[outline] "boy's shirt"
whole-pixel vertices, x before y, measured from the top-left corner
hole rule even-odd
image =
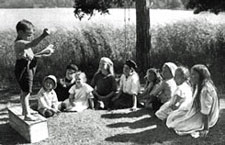
[[[49,91],[51,92],[47,92],[42,88],[41,88],[37,95],[38,97],[38,110],[42,108],[47,108],[49,109],[53,107],[54,106],[56,106],[57,108],[58,102],[57,96],[54,90]],[[43,101],[40,100],[42,99]]]
[[[123,93],[126,93],[132,95],[137,95],[140,91],[140,83],[138,74],[135,71],[134,73],[126,78],[126,77],[123,73],[120,79],[120,85],[119,89],[122,90]]]
[[[73,102],[75,105],[76,111],[81,111],[88,108],[89,106],[88,100],[90,96],[91,97],[90,93],[93,91],[93,88],[89,85],[85,83],[81,86],[83,87],[77,88],[76,89],[76,85],[74,85],[70,88],[69,93],[72,94],[73,94]]]

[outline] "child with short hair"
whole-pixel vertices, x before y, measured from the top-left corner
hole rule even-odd
[[[159,87],[158,87],[153,91],[150,94],[150,95],[152,98],[152,106],[155,113],[164,103],[165,103],[170,100],[170,99],[173,95],[177,87],[176,82],[175,84],[174,78],[175,72],[177,68],[176,64],[175,64],[171,62],[165,62],[162,68],[162,74],[163,80]]]
[[[68,99],[70,94],[69,93],[70,88],[75,84],[75,73],[78,72],[79,69],[78,69],[77,65],[71,63],[67,65],[66,69],[65,76],[64,78],[60,78],[57,82],[57,86],[55,90],[56,93],[59,101],[63,101],[67,99]]]
[[[172,113],[187,112],[192,102],[192,89],[190,85],[189,80],[190,75],[189,70],[185,67],[181,66],[177,68],[175,72],[175,76],[174,79],[177,85],[177,88],[174,94],[170,100],[161,106],[161,108],[155,113],[158,118],[162,120],[165,120],[168,116],[168,115]]]
[[[33,47],[37,46],[45,37],[49,35],[49,33],[48,29],[44,29],[42,34],[38,37],[35,39],[33,39],[34,30],[34,26],[30,21],[26,20],[21,20],[16,24],[17,37],[15,41],[14,48],[16,56],[15,73],[16,79],[21,89],[20,101],[22,106],[22,115],[25,115],[24,119],[28,121],[32,121],[37,119],[35,116],[31,115],[31,112],[29,102],[30,93],[32,92],[32,88],[34,75],[36,70],[37,58],[38,57],[46,56],[40,54],[37,56],[34,55],[32,48]]]
[[[127,60],[124,65],[123,69],[123,73],[120,79],[119,93],[113,98],[112,97],[112,101],[114,101],[114,108],[116,109],[131,108],[131,111],[135,111],[137,108],[137,95],[139,94],[140,90],[140,82],[139,77],[135,70],[137,69],[137,67],[136,63],[132,60]]]
[[[58,109],[59,102],[58,101],[57,96],[54,90],[57,84],[57,80],[55,76],[51,75],[44,77],[42,84],[42,88],[39,91],[37,95],[38,99],[38,112],[45,117],[50,117],[54,115],[59,112],[61,112]]]
[[[93,93],[94,97],[95,109],[106,109],[110,110],[112,106],[112,102],[111,100],[112,98],[115,94],[117,90],[117,86],[114,74],[114,69],[113,62],[107,57],[103,57],[100,59],[98,71],[95,74],[92,80],[91,85],[94,88]],[[102,103],[102,107],[101,105]]]
[[[146,79],[145,87],[144,88],[144,92],[139,95],[138,98],[138,99],[140,103],[144,103],[144,105],[146,108],[150,108],[152,100],[151,95],[150,97],[150,93],[158,87],[161,83],[162,79],[158,70],[154,68],[151,68],[147,70],[146,75],[144,78]]]
[[[67,99],[63,102],[61,106],[62,110],[63,111],[76,112],[80,112],[90,107],[91,108],[95,107],[94,106],[93,101],[93,97],[92,93],[93,89],[91,86],[86,83],[86,77],[85,73],[81,72],[77,72],[75,75],[75,84],[70,88],[69,92],[70,94],[69,99]]]

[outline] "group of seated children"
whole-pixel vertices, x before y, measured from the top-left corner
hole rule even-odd
[[[216,88],[211,78],[210,72],[205,65],[194,65],[191,69],[191,75],[186,67],[181,66],[177,67],[173,62],[167,62],[163,65],[161,75],[157,69],[151,68],[147,70],[146,77],[146,84],[143,93],[140,93],[140,82],[139,77],[136,71],[137,66],[134,61],[128,60],[124,63],[123,70],[118,87],[115,79],[113,62],[108,57],[102,57],[99,63],[99,67],[92,80],[90,86],[86,82],[86,77],[84,73],[79,71],[76,65],[71,64],[67,66],[66,73],[66,77],[57,81],[56,77],[52,75],[46,76],[43,80],[42,87],[38,93],[38,112],[45,117],[49,117],[61,111],[74,111],[79,112],[88,108],[103,109],[114,109],[131,108],[131,110],[136,110],[138,102],[143,103],[145,107],[153,109],[156,116],[161,120],[165,120],[168,127],[174,129],[177,134],[181,135],[186,134],[190,134],[194,137],[202,136],[206,136],[210,127],[214,126],[218,120],[219,114],[218,100]],[[49,35],[49,32],[46,28],[41,35],[35,39],[31,40],[34,32],[34,27],[32,23],[26,20],[20,20],[16,26],[17,34],[14,47],[16,56],[15,75],[21,89],[21,96],[22,114],[25,120],[30,121],[38,119],[31,114],[31,110],[29,104],[29,97],[32,90],[33,80],[36,68],[37,59],[44,56],[50,56],[53,51],[49,51],[47,54],[44,52],[34,54],[31,48],[39,44],[39,42]]]
[[[80,112],[88,108],[103,109],[111,109],[130,108],[133,110],[135,110],[137,106],[137,96],[139,92],[140,88],[140,84],[138,74],[135,72],[136,64],[133,60],[127,60],[124,66],[123,70],[124,72],[120,80],[119,93],[117,93],[117,84],[115,79],[113,67],[113,63],[110,59],[106,57],[102,57],[99,64],[99,67],[93,78],[91,82],[91,86],[86,83],[86,76],[84,72],[79,71],[75,64],[68,64],[66,71],[66,79],[74,80],[72,85],[62,85],[62,81],[57,83],[55,76],[51,75],[44,78],[43,82],[43,86],[37,95],[38,101],[38,112],[46,117],[50,117],[58,112],[63,111],[76,112]],[[68,92],[64,91],[64,95],[62,92],[58,92],[62,90],[67,90]],[[71,71],[73,73],[67,73]],[[67,82],[73,82],[69,81]]]
[[[141,94],[140,101],[144,101],[147,107],[151,107],[154,111],[156,116],[161,120],[165,121],[168,128],[174,129],[177,134],[182,135],[189,134],[193,137],[204,137],[208,134],[209,128],[213,127],[216,123],[219,117],[219,110],[218,99],[217,95],[216,88],[211,78],[211,74],[206,66],[201,64],[194,65],[191,69],[191,75],[188,68],[181,66],[177,67],[174,63],[168,62],[163,65],[162,72],[162,81],[157,81],[159,83],[156,83],[157,78],[157,71],[154,69],[148,69],[146,78],[147,78],[148,84],[154,84],[158,86],[156,88],[147,86],[144,92],[144,98]],[[152,83],[149,83],[149,80],[152,80]],[[149,88],[152,88],[150,92],[149,93]],[[151,73],[152,77],[149,76]],[[153,78],[155,79],[148,79]]]

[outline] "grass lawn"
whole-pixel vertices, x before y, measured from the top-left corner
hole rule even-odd
[[[225,102],[220,94],[221,110],[221,116],[217,124],[210,131],[207,137],[195,139],[190,136],[179,136],[175,134],[173,130],[166,128],[165,124],[153,116],[153,114],[150,110],[140,109],[134,112],[130,112],[128,109],[122,110],[107,111],[101,110],[102,111],[88,110],[81,113],[62,113],[52,118],[48,119],[49,138],[40,142],[34,144],[37,145],[81,145],[138,145],[142,144],[157,145],[225,145]],[[9,90],[0,90],[0,144],[6,145],[7,144],[28,144],[22,137],[9,126],[8,122],[7,105],[14,105],[19,103],[18,91]]]

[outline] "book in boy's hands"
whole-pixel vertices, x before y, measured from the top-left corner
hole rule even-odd
[[[36,57],[43,56],[49,56],[53,53],[54,53],[55,50],[53,49],[54,45],[52,44],[51,44],[46,47],[46,48],[39,52],[35,54]]]

